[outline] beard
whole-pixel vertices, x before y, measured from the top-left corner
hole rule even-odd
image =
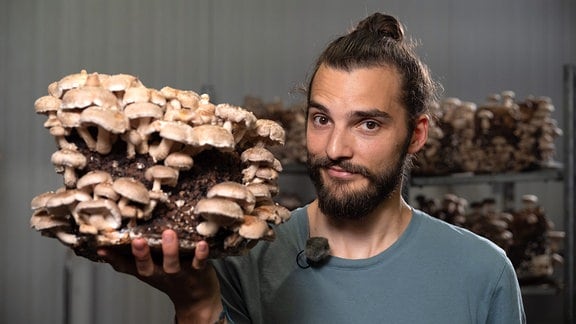
[[[321,157],[308,154],[307,159],[307,165],[310,177],[316,189],[319,207],[323,214],[336,219],[349,220],[361,219],[372,212],[384,201],[391,197],[393,193],[401,188],[401,183],[410,164],[410,160],[407,153],[407,145],[403,145],[399,159],[389,168],[384,168],[375,173],[362,166],[354,164],[346,160],[332,160],[325,156]],[[321,176],[321,169],[337,166],[345,171],[362,175],[369,182],[364,188],[356,189],[350,188],[347,181],[330,180],[328,185]]]

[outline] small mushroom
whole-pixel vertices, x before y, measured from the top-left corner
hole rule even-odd
[[[269,228],[267,222],[255,216],[246,215],[243,222],[240,226],[238,232],[241,236],[247,239],[251,239],[255,240],[273,236],[272,235],[271,232],[273,232],[271,228]]]
[[[149,153],[155,161],[160,161],[165,159],[170,152],[174,143],[179,143],[184,144],[189,142],[192,138],[193,128],[189,125],[179,122],[157,121],[152,125],[154,129],[159,129],[159,134],[162,138],[159,144],[150,146]]]
[[[81,114],[81,123],[88,126],[93,125],[98,128],[96,147],[96,151],[101,154],[107,154],[111,151],[113,142],[110,134],[119,134],[124,132],[128,127],[128,121],[122,112],[114,109],[106,109],[96,106],[92,106],[83,110]]]
[[[164,165],[172,168],[179,171],[183,171],[190,170],[194,164],[193,158],[189,155],[182,152],[173,152],[168,155],[164,161]]]
[[[49,128],[54,124],[54,122],[57,118],[57,113],[60,108],[61,103],[60,99],[50,95],[46,95],[37,99],[34,104],[36,113],[46,115],[48,120],[44,123],[44,127]]]
[[[80,178],[78,180],[76,184],[76,188],[83,191],[87,192],[88,194],[92,194],[95,186],[101,183],[112,183],[113,181],[112,176],[108,173],[104,171],[98,170],[92,170],[87,173]]]
[[[71,74],[66,76],[59,80],[57,86],[59,93],[65,93],[65,91],[75,88],[79,88],[85,84],[88,77],[88,74],[86,70],[81,70],[81,73]]]
[[[131,87],[126,89],[122,98],[122,105],[125,107],[133,103],[146,103],[150,101],[151,97],[151,92],[149,88],[143,87]]]
[[[283,128],[277,123],[271,120],[265,119],[257,119],[255,129],[256,133],[259,137],[259,142],[265,146],[284,145],[285,141],[285,132]]]
[[[253,127],[256,123],[257,119],[255,115],[251,112],[242,108],[228,104],[220,104],[215,106],[215,116],[223,121],[223,127],[233,134],[236,143],[240,142],[247,130]]]
[[[214,222],[225,227],[240,223],[244,217],[244,213],[241,207],[235,202],[231,200],[223,198],[204,198],[197,203],[194,209],[195,214],[200,216],[205,220]]]
[[[140,142],[137,146],[137,150],[139,154],[144,154],[148,153],[148,136],[146,133],[146,129],[151,122],[151,121],[162,118],[164,111],[160,106],[149,102],[138,102],[127,105],[124,109],[124,113],[125,115],[141,137]],[[134,87],[129,89],[135,89]]]
[[[145,174],[145,178],[149,181],[153,181],[153,186],[152,191],[161,191],[161,185],[168,185],[173,187],[176,186],[178,179],[178,171],[170,167],[165,166],[161,165],[154,165],[146,170]]]
[[[77,204],[74,210],[75,219],[78,224],[85,224],[90,226],[86,228],[88,233],[95,234],[100,231],[110,231],[120,228],[122,219],[120,210],[116,203],[107,199],[94,200],[84,201]]]
[[[219,227],[218,223],[217,223],[210,221],[204,221],[199,223],[196,227],[196,231],[201,235],[207,237],[212,237],[218,233]]]
[[[76,175],[76,169],[82,169],[86,166],[87,162],[86,157],[82,154],[76,151],[68,149],[62,149],[52,154],[51,159],[52,163],[55,165],[57,173],[63,173],[64,179],[64,183],[66,187],[71,188],[75,186],[77,178]]]
[[[256,200],[255,196],[247,187],[239,183],[231,181],[226,181],[217,184],[211,187],[206,194],[206,198],[223,198],[230,199],[234,201],[240,205],[246,214],[250,214],[253,210],[255,206]]]
[[[131,202],[143,205],[148,205],[150,202],[150,197],[147,188],[140,182],[132,178],[126,177],[117,178],[113,183],[113,188],[121,197],[118,203],[118,206],[121,212],[122,216],[130,218],[142,218],[144,215],[143,210],[130,205]]]

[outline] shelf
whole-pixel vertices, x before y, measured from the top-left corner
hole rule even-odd
[[[561,168],[555,169],[544,169],[536,171],[513,173],[515,172],[492,174],[477,174],[467,173],[453,174],[445,176],[419,176],[410,178],[410,184],[413,186],[449,185],[469,185],[517,182],[542,181],[563,181],[563,172]]]

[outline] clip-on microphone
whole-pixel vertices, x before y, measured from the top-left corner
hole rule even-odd
[[[310,267],[318,267],[327,262],[330,256],[330,247],[327,239],[323,237],[311,237],[307,240],[305,249],[299,252],[296,257],[296,262],[299,267],[303,269],[306,269]],[[302,257],[303,253],[305,258]]]

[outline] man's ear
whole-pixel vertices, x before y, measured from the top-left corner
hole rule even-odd
[[[416,120],[409,147],[408,148],[408,153],[413,154],[417,153],[424,145],[426,143],[428,136],[429,120],[429,116],[425,115],[420,115]]]

